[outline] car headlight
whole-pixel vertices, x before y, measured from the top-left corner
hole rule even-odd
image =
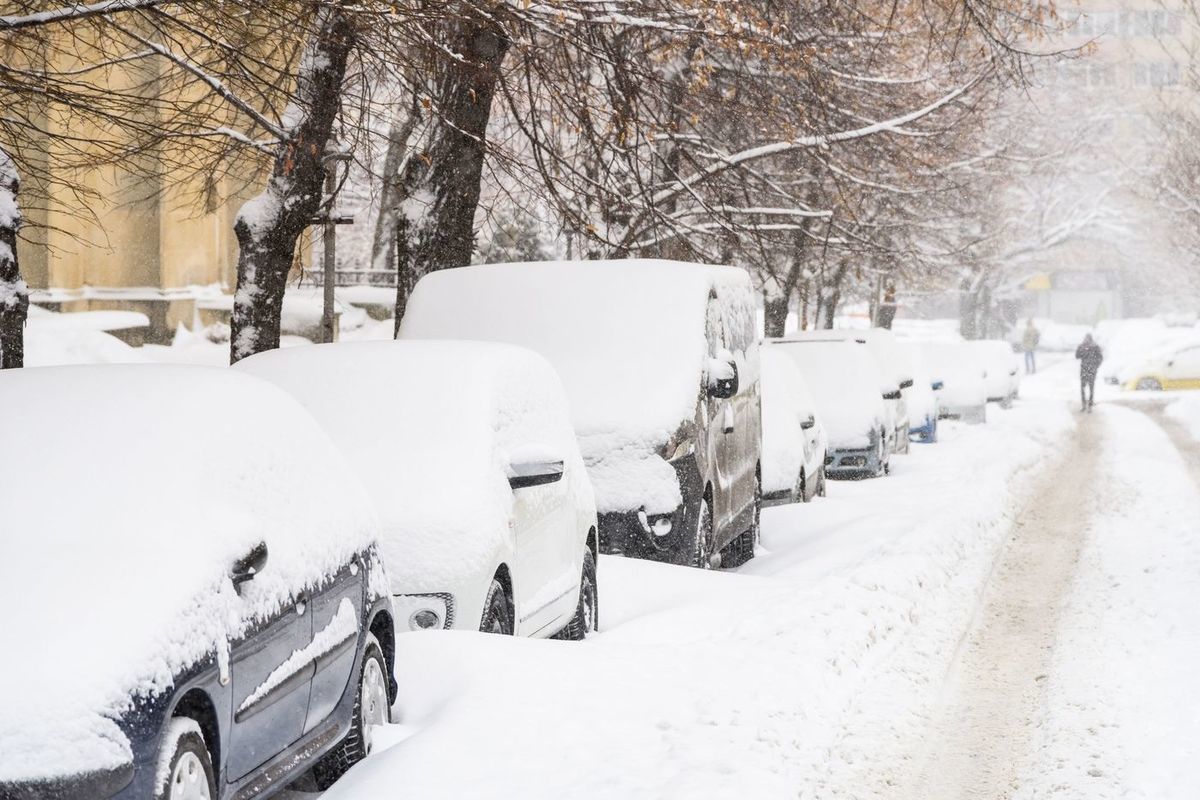
[[[454,606],[453,595],[446,593],[429,593],[427,594],[398,594],[393,596],[393,606],[398,620],[406,620],[409,631],[445,629],[452,627],[454,619]]]

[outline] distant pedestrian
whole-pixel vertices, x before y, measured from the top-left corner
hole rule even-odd
[[[1035,325],[1033,319],[1029,318],[1022,337],[1022,349],[1025,355],[1025,370],[1027,374],[1032,374],[1036,373],[1036,369],[1035,352],[1040,341],[1040,332]]]
[[[1103,359],[1102,349],[1096,344],[1091,335],[1087,334],[1082,342],[1078,347],[1075,354],[1076,359],[1080,360],[1081,396],[1082,410],[1089,411],[1094,405],[1094,389],[1098,371]]]

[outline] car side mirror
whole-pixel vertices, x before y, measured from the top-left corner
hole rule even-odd
[[[810,414],[805,420],[801,422],[801,428],[805,430],[812,429],[815,425],[815,417]]]
[[[901,398],[902,395],[899,389],[893,391],[887,392],[882,395],[884,400],[896,400]]]
[[[564,461],[559,460],[555,461],[534,461],[510,464],[509,481],[510,487],[514,490],[557,482],[561,479],[564,473]]]
[[[909,388],[913,386],[913,380],[910,379],[900,382],[900,388],[901,390]]]
[[[710,359],[707,372],[707,392],[709,397],[720,399],[727,399],[736,395],[739,387],[739,376],[736,362],[731,360],[725,361],[718,359]]]
[[[265,542],[260,542],[244,556],[235,561],[231,570],[230,577],[236,589],[240,592],[241,585],[253,579],[266,565],[268,558],[268,549]]]
[[[931,383],[931,389],[934,391],[941,391],[944,387],[944,382],[940,380],[936,380]]]

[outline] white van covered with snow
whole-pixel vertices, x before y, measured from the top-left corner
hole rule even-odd
[[[601,547],[607,551],[707,567],[740,563],[753,554],[761,495],[760,449],[761,431],[755,296],[748,274],[742,269],[650,260],[481,265],[440,271],[421,278],[410,298],[400,328],[400,339],[471,339],[507,342],[535,349],[549,359],[562,377],[599,512]]]
[[[987,367],[977,353],[964,342],[929,342],[920,344],[921,354],[933,382],[942,384],[938,397],[940,418],[957,419],[970,423],[985,423],[988,398]]]
[[[242,360],[235,367],[283,387],[315,416],[361,476],[383,523],[379,546],[390,572],[399,629],[450,628],[542,637],[561,633],[564,638],[581,638],[596,627],[598,599],[595,572],[598,542],[593,496],[570,422],[560,382],[547,360],[523,348],[478,342],[346,342],[270,351]]]

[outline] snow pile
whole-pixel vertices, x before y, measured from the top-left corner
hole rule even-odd
[[[1166,413],[1183,424],[1195,439],[1200,440],[1200,393],[1188,395],[1172,402],[1166,409]]]
[[[501,546],[511,546],[513,495],[508,480],[510,464],[533,449],[564,461],[575,508],[590,508],[592,499],[558,379],[545,359],[523,348],[478,342],[356,342],[278,350],[253,356],[238,363],[234,369],[254,374],[284,388],[317,418],[357,471],[377,508],[384,531],[379,545],[397,592],[446,591],[483,572],[490,579]]]
[[[738,365],[740,386],[750,388],[758,379],[755,299],[748,274],[741,269],[648,260],[483,265],[436,272],[421,279],[409,301],[400,332],[401,339],[470,339],[514,343],[538,351],[551,362],[561,377],[571,405],[571,415],[592,477],[599,510],[630,510],[630,484],[609,482],[627,469],[618,457],[645,480],[655,480],[647,494],[662,499],[676,492],[674,473],[655,455],[684,427],[693,424],[709,358],[726,355],[709,349],[706,327],[723,329],[726,349]],[[709,296],[715,294],[714,319],[709,319]]]
[[[58,366],[86,364],[139,363],[147,360],[141,351],[104,332],[110,329],[137,327],[148,323],[144,315],[132,312],[96,312],[58,313],[31,306],[25,333],[25,365],[29,367]]]
[[[302,589],[311,588],[375,539],[376,525],[363,490],[326,437],[300,406],[275,387],[229,370],[157,366],[110,366],[13,370],[0,375],[0,418],[6,419],[4,454],[21,456],[0,458],[0,626],[8,642],[20,643],[23,655],[0,660],[0,782],[116,767],[129,760],[129,744],[112,720],[127,707],[129,695],[148,695],[168,688],[174,674],[219,651],[255,619],[271,614]],[[268,544],[269,558],[266,568],[237,595],[227,575],[233,563],[260,542]],[[70,631],[70,658],[42,657],[63,650],[63,631]]]
[[[870,434],[885,424],[886,414],[878,384],[880,380],[877,367],[867,349],[861,345],[838,341],[828,342],[775,340],[767,342],[770,347],[779,349],[793,359],[813,397],[831,448],[861,449],[870,446]]]
[[[1200,539],[1196,538],[1195,521],[1200,518],[1197,462],[1181,456],[1161,428],[1142,413],[1108,404],[1099,408],[1106,433],[1102,485],[1114,490],[1096,493],[1097,511],[1063,617],[1043,715],[1037,721],[1036,750],[1023,773],[1031,777],[1014,797],[1031,800],[1057,795],[1063,787],[1072,787],[1068,795],[1099,800],[1183,800],[1200,796],[1200,775],[1194,768],[1200,749],[1200,686],[1194,676],[1200,652]]]
[[[762,489],[765,494],[791,490],[796,486],[804,458],[804,431],[800,425],[808,414],[802,414],[801,409],[805,389],[802,377],[794,361],[779,347],[764,347],[761,353],[762,385],[762,447],[761,452],[762,474]]]
[[[396,709],[407,739],[357,765],[323,800],[383,800],[402,787],[405,798],[488,797],[557,798],[776,798],[891,797],[895,787],[869,780],[881,754],[917,741],[1010,523],[1011,492],[1050,454],[1072,421],[1060,399],[1024,403],[989,428],[946,425],[944,445],[916,450],[885,481],[831,484],[827,501],[764,510],[763,549],[739,572],[710,572],[602,556],[599,579],[604,595],[603,632],[580,647],[561,642],[446,635],[413,636],[400,655],[401,692]],[[842,791],[865,773],[870,791]]]

